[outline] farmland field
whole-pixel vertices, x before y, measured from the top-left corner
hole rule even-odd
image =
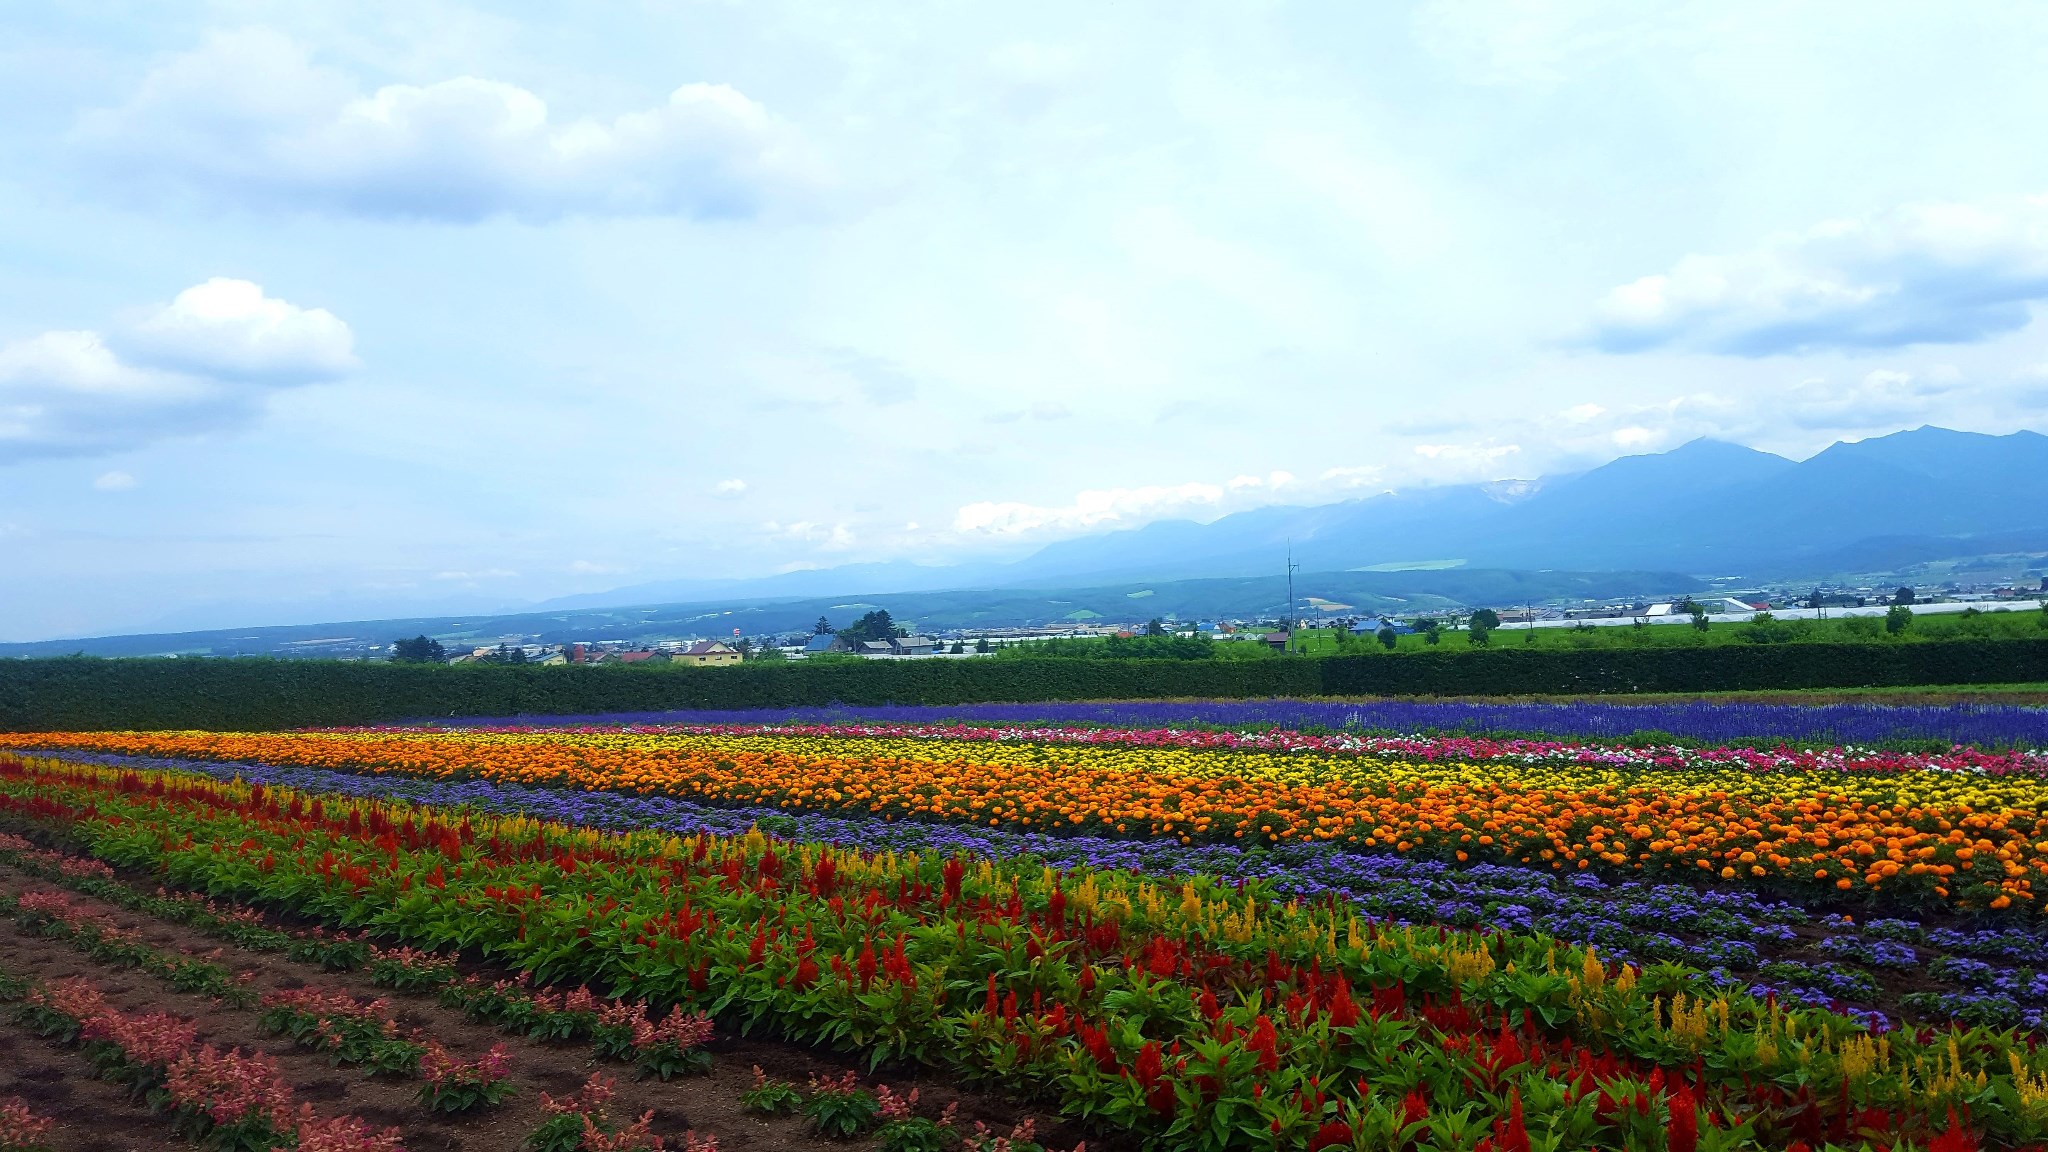
[[[899,1150],[990,1147],[1027,1119],[1052,1146],[1530,1152],[1576,1149],[2048,1148],[2048,916],[2048,740],[2040,711],[2004,705],[1370,704],[1279,702],[1001,706],[603,717],[292,732],[23,733],[0,737],[0,898],[15,917],[0,954],[17,1033],[69,1042],[207,1140],[356,1149],[392,1125],[411,1148],[512,1146],[553,1122],[570,1148],[648,1147],[636,1116],[676,1145],[803,1146],[834,1130]],[[139,981],[164,983],[192,1004],[160,1029],[199,1028],[217,1062],[270,1041],[269,1096],[206,1097],[204,1068],[147,1042]],[[337,1097],[301,1067],[312,1053],[377,1074]],[[610,1105],[564,1103],[591,1068],[618,1079]],[[207,938],[261,958],[255,978],[206,951]]]

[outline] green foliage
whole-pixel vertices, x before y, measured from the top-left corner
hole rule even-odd
[[[2036,613],[2003,613],[1952,621],[1920,615],[1907,633],[1859,641],[1832,626],[1792,629],[1782,641],[1758,644],[1742,638],[1745,623],[1702,636],[1678,627],[1535,630],[1536,644],[1472,649],[1454,632],[1440,648],[1405,635],[1394,653],[1375,648],[1319,658],[1281,659],[1254,642],[1192,641],[1243,659],[1073,658],[835,662],[814,658],[785,665],[576,667],[395,664],[256,660],[0,660],[0,731],[216,728],[254,730],[383,722],[435,716],[491,716],[768,707],[1110,699],[1299,697],[1329,695],[1581,694],[2029,683],[2048,681],[2048,642]],[[369,959],[360,944],[297,942],[293,950],[331,947],[333,967],[359,967]]]
[[[948,1152],[958,1144],[958,1134],[950,1127],[926,1116],[911,1116],[885,1123],[876,1133],[876,1146],[879,1152]]]
[[[905,630],[895,624],[887,610],[877,609],[864,614],[851,625],[837,633],[839,637],[857,650],[862,643],[873,641],[884,641],[906,635]]]
[[[791,1082],[769,1078],[758,1065],[752,1069],[755,1078],[754,1085],[740,1095],[740,1103],[746,1111],[769,1116],[793,1115],[803,1107],[804,1099],[799,1089]]]
[[[812,1091],[800,1108],[813,1133],[831,1139],[850,1139],[863,1135],[875,1127],[880,1117],[880,1104],[875,1094],[856,1085],[854,1073],[848,1073],[842,1080],[812,1081]]]
[[[442,643],[423,635],[413,638],[394,641],[392,661],[400,663],[433,664],[445,663],[446,653]]]
[[[1265,645],[1249,641],[1215,641],[1203,634],[1179,635],[1164,633],[1096,638],[1054,638],[1007,646],[997,653],[997,659],[1018,660],[1055,659],[1142,660],[1205,660],[1238,658],[1263,659],[1273,654]]]

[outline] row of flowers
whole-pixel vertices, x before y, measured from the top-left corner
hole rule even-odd
[[[1740,699],[1725,694],[1712,698],[1649,703],[1614,699],[1559,701],[1381,699],[1363,701],[1276,699],[873,705],[621,713],[506,718],[480,717],[436,721],[449,726],[559,726],[637,724],[870,724],[917,725],[959,723],[1005,727],[1104,727],[1142,730],[1184,728],[1513,735],[1612,740],[1654,732],[1705,744],[1757,741],[1872,745],[1908,742],[1991,747],[2048,747],[2048,707],[1962,701],[1905,704],[1848,702],[1786,703]]]
[[[2048,954],[2048,932],[2012,928],[1924,928],[1917,921],[1816,911],[1739,890],[1704,891],[1692,886],[1514,866],[1424,860],[1397,853],[1351,853],[1326,843],[1278,845],[1253,851],[1236,845],[1182,845],[1176,840],[1109,839],[743,807],[716,807],[673,797],[352,774],[275,766],[108,760],[135,767],[166,767],[258,784],[379,799],[401,799],[608,829],[652,828],[683,835],[742,835],[756,825],[791,839],[823,842],[867,852],[910,852],[1033,860],[1061,869],[1080,867],[1138,872],[1174,881],[1201,874],[1259,879],[1282,897],[1312,900],[1340,895],[1365,914],[1404,923],[1525,931],[1537,927],[1573,944],[1595,944],[1615,962],[1679,961],[1705,969],[1718,980],[1790,1003],[1871,1008],[1883,972],[1899,963],[1921,968],[1923,1017],[2041,1029],[2048,1014],[2048,989],[2035,969]],[[1922,965],[1921,948],[1957,954],[1945,964]],[[1816,950],[1800,947],[1809,940],[1814,927],[1826,930]]]
[[[308,1104],[293,1110],[292,1091],[274,1062],[264,1056],[202,1044],[193,1023],[165,1013],[127,1013],[113,1007],[91,980],[75,977],[20,987],[17,1017],[35,1031],[58,1042],[81,1046],[97,1072],[171,1114],[177,1130],[208,1147],[233,1152],[293,1148],[306,1152],[403,1152],[396,1129],[374,1131],[353,1115],[318,1119]]]
[[[15,742],[71,750],[675,795],[796,810],[849,810],[892,817],[1073,833],[1233,843],[1327,842],[1447,860],[1517,863],[1552,869],[1735,881],[1810,894],[1880,896],[1887,907],[2038,911],[2038,887],[2048,887],[2048,780],[1928,772],[1879,775],[1756,774],[1737,769],[1628,770],[1608,767],[1401,763],[1279,754],[786,736],[380,732],[251,734],[161,733],[30,734]]]
[[[1686,968],[1621,966],[1539,935],[1404,928],[1364,920],[1344,901],[1278,900],[1268,884],[1196,878],[1175,888],[1125,873],[933,855],[857,852],[761,835],[678,837],[648,830],[613,835],[513,817],[226,783],[178,773],[33,762],[0,766],[0,809],[66,826],[105,861],[160,870],[169,880],[438,949],[465,948],[569,986],[598,980],[619,994],[709,1011],[729,1024],[931,1065],[1047,1094],[1069,1113],[1176,1148],[1382,1147],[1415,1141],[1468,1149],[1484,1135],[1498,1148],[1666,1147],[1672,1151],[1806,1144],[2034,1147],[2048,1136],[2048,1056],[2010,1032],[1975,1027],[1874,1034],[1860,1020],[1716,991]]]
[[[679,722],[670,723],[500,724],[478,725],[475,730],[507,734],[597,734],[735,736],[753,735],[1098,746],[1125,748],[1322,754],[1419,763],[1500,763],[1524,766],[1569,765],[1675,769],[1736,768],[1753,772],[1873,772],[1955,771],[1999,775],[2048,776],[2048,755],[2032,747],[1989,750],[1963,744],[1939,751],[1909,751],[1851,744],[1764,747],[1662,743],[1623,744],[1463,734],[1379,734],[1351,731],[1311,732],[1282,728],[1248,730],[1182,727],[1141,728],[1036,724],[991,725],[962,722],[913,724],[872,722],[728,724]],[[466,730],[444,724],[428,726],[375,726],[326,730],[334,732],[409,733]]]

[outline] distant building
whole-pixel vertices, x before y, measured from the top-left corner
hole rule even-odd
[[[907,636],[894,639],[891,644],[894,655],[930,655],[934,653],[937,642],[930,636]]]
[[[1290,643],[1291,635],[1288,631],[1283,630],[1266,634],[1262,637],[1262,642],[1276,650],[1285,650]]]
[[[742,658],[741,653],[720,641],[698,641],[671,655],[671,662],[699,666],[721,665],[739,663]]]
[[[850,652],[851,648],[844,640],[834,633],[812,635],[802,648],[802,653],[807,656],[822,654]]]
[[[650,650],[637,650],[618,653],[616,659],[621,663],[630,664],[644,662],[652,659],[656,653]]]
[[[895,654],[893,646],[889,641],[872,640],[861,642],[859,653],[864,656],[890,656]]]

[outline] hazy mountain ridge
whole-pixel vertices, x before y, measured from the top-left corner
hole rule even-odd
[[[1207,522],[1169,521],[1055,542],[1016,562],[942,566],[882,562],[793,572],[759,579],[662,581],[484,613],[0,645],[3,655],[52,654],[77,650],[121,654],[187,650],[280,651],[280,645],[348,634],[571,635],[584,639],[656,633],[710,635],[798,628],[856,598],[934,627],[1040,623],[1084,613],[1122,619],[1176,612],[1189,617],[1257,614],[1277,608],[1287,549],[1300,566],[1297,592],[1377,610],[1685,591],[1704,576],[1783,579],[1882,571],[1935,559],[2048,550],[2048,506],[2031,491],[2048,472],[2048,437],[2029,431],[1993,436],[1928,427],[1831,447],[1802,462],[1705,438],[1666,452],[1625,457],[1584,472],[1540,479],[1509,500],[1498,483],[1421,488],[1326,505],[1260,507]],[[1453,561],[1452,571],[1363,571]],[[1160,594],[1168,585],[1187,593],[1182,601]],[[1159,599],[1129,600],[1149,588]]]
[[[1702,438],[1666,452],[1623,457],[1595,469],[1533,481],[1527,495],[1504,501],[1495,483],[1429,487],[1325,505],[1260,507],[1206,522],[1174,520],[1055,542],[1014,563],[955,566],[859,565],[719,584],[718,596],[843,594],[973,587],[1026,587],[1250,576],[1281,572],[1289,547],[1304,571],[1346,571],[1382,565],[1456,559],[1474,568],[1587,570],[1629,569],[1774,577],[1874,570],[1969,552],[1980,537],[1986,551],[2048,548],[2048,504],[2013,497],[2048,472],[2048,437],[2027,430],[2001,437],[1926,427],[1829,448],[1800,462],[1734,444]],[[647,585],[551,601],[541,607],[588,607],[651,602],[653,592],[682,593],[681,584]]]

